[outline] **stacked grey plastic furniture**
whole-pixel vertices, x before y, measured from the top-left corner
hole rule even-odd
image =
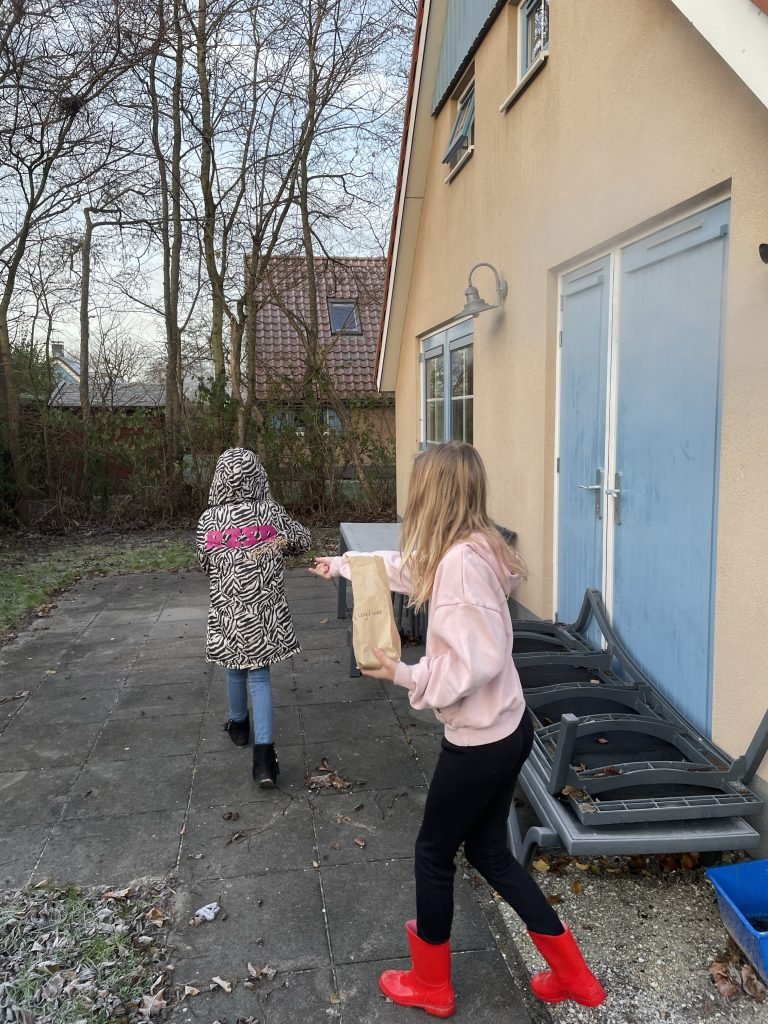
[[[675,709],[632,658],[610,626],[599,591],[587,590],[580,615],[574,624],[519,619],[514,621],[515,659],[535,726],[534,748],[519,778],[526,805],[514,807],[509,822],[510,840],[517,859],[529,864],[539,846],[561,848],[571,854],[588,855],[708,851],[751,848],[759,844],[759,834],[746,819],[763,811],[763,801],[749,786],[768,748],[768,714],[767,710],[745,755],[734,760],[705,737]]]

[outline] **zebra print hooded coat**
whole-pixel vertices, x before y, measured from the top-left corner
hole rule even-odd
[[[285,659],[300,650],[284,591],[283,549],[299,553],[310,546],[310,532],[290,517],[285,509],[271,498],[266,471],[255,454],[248,449],[236,448],[225,451],[218,460],[209,494],[209,506],[199,519],[196,538],[196,553],[200,566],[209,577],[210,593],[206,650],[207,660],[229,668],[260,668]]]

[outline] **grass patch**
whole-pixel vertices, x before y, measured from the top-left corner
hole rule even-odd
[[[4,1020],[32,1021],[36,1024],[102,1024],[148,1020],[147,1007],[161,1008],[170,997],[166,970],[165,927],[172,895],[158,883],[136,885],[121,890],[72,888],[42,885],[0,895],[0,1007]]]
[[[99,576],[148,571],[192,569],[197,566],[194,550],[194,536],[191,531],[156,532],[101,535],[93,538],[69,537],[18,536],[0,541],[0,640],[8,637],[29,614],[46,614],[57,594],[82,579]],[[286,556],[286,568],[308,567],[317,555],[338,553],[338,529],[321,527],[312,530],[312,546],[307,553]]]
[[[72,541],[60,538],[46,550],[36,551],[31,537],[26,544],[15,540],[11,550],[5,550],[0,558],[0,638],[10,633],[24,617],[31,613],[45,611],[56,594],[80,580],[89,577],[156,570],[176,570],[193,568],[196,564],[192,536],[154,537],[119,535],[115,538]]]

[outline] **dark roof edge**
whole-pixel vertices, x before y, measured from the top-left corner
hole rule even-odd
[[[444,105],[453,92],[472,61],[477,50],[503,8],[508,5],[509,0],[498,0],[471,46],[467,54],[439,99],[433,106],[432,115],[437,116]]]
[[[424,0],[419,0],[417,10],[407,92],[404,113],[404,119],[398,163],[398,169],[385,268],[384,287],[382,299],[382,309],[373,369],[374,377],[374,386],[378,390],[378,380],[380,364],[383,348],[385,322],[391,287],[391,275],[393,267],[398,217],[405,184],[404,176],[408,137],[412,108],[416,98],[414,93],[422,31],[426,28],[424,24]]]

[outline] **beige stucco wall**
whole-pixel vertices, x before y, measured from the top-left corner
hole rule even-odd
[[[445,168],[440,162],[453,118],[449,104],[437,118],[403,332],[397,378],[398,491],[402,512],[410,467],[420,437],[419,335],[461,309],[467,271],[478,260],[492,261],[510,284],[504,311],[485,313],[475,321],[475,441],[489,469],[492,515],[517,530],[532,574],[520,599],[540,615],[552,614],[557,292],[559,270],[679,207],[682,217],[696,198],[732,196],[724,354],[724,378],[716,615],[714,739],[734,754],[743,751],[768,701],[768,628],[768,529],[768,268],[758,260],[757,243],[768,240],[768,112],[668,0],[551,0],[550,59],[541,73],[505,115],[497,109],[515,86],[516,9],[505,7],[476,55],[476,151],[451,184],[444,184]],[[481,269],[474,279],[484,297],[492,296],[492,277]]]

